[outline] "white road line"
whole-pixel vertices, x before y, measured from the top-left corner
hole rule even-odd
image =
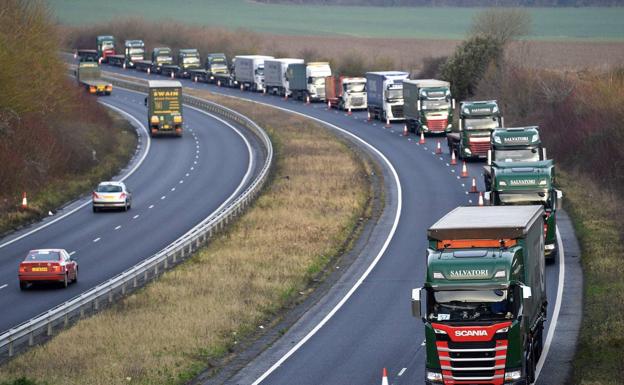
[[[151,144],[151,140],[147,128],[137,118],[122,110],[105,102],[99,101],[104,105],[124,115],[135,122],[138,126],[142,128],[146,135],[147,141],[146,149],[145,151],[139,160],[129,172],[119,179],[119,181],[124,181],[130,176],[141,166],[150,150]],[[91,199],[89,198],[77,207],[70,211],[50,221],[19,236],[1,244],[0,245],[0,249],[20,240],[41,230],[76,212],[87,205],[91,204]]]
[[[9,285],[7,284],[3,284],[5,285],[0,286],[0,290],[5,288]]]
[[[194,167],[191,167],[190,169],[191,171],[194,170]]]
[[[173,189],[172,187],[170,191],[172,191],[172,192],[176,190],[176,189],[174,186]]]
[[[123,226],[119,225],[115,227],[114,230],[118,230]]]
[[[133,215],[133,219],[135,219],[139,217],[141,215],[138,214],[134,216]]]
[[[565,255],[560,233],[558,227],[556,227],[556,232],[558,247],[558,255],[560,259],[559,264],[559,271],[557,295],[552,319],[550,320],[547,335],[542,354],[536,368],[535,376],[536,382],[539,377],[549,351],[554,335],[562,303],[562,297],[565,281]]]
[[[73,251],[69,253],[70,256],[74,255],[76,252],[77,251]]]
[[[153,205],[151,205],[147,208],[151,209],[155,206]]]
[[[93,240],[94,243],[99,242],[101,238],[99,237]]]
[[[397,186],[397,209],[392,227],[389,234],[380,250],[366,270],[353,286],[327,315],[309,332],[295,345],[256,380],[251,385],[258,385],[280,366],[323,327],[344,305],[369,275],[384,255],[392,240],[398,226],[401,215],[402,207],[402,188],[398,174],[392,164],[383,153],[375,147],[356,135],[344,129],[315,117],[302,113],[260,102],[252,101],[254,103],[274,108],[311,119],[336,130],[351,137],[373,151],[388,166]]]
[[[188,173],[186,173],[185,176],[187,177],[191,174]]]
[[[407,368],[402,368],[400,372],[398,374],[399,377],[403,375]]]
[[[163,200],[166,198],[166,195],[163,195],[163,197],[162,195],[160,199]]]

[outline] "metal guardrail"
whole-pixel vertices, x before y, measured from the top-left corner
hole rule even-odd
[[[273,148],[269,137],[265,131],[251,120],[235,111],[212,102],[191,96],[183,96],[183,102],[244,126],[258,137],[266,149],[266,160],[258,175],[253,181],[240,195],[221,210],[207,218],[159,252],[140,263],[99,285],[7,331],[0,335],[0,356],[14,356],[16,348],[26,345],[33,346],[36,340],[52,336],[55,328],[68,326],[71,320],[83,318],[86,312],[97,312],[104,303],[112,303],[116,295],[125,295],[128,290],[157,277],[160,273],[190,256],[192,252],[204,244],[217,232],[221,230],[234,218],[239,215],[253,202],[267,182],[273,163]],[[146,85],[114,78],[107,78],[116,86],[146,93],[148,89]]]

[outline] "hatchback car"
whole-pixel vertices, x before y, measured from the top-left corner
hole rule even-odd
[[[96,212],[101,209],[106,208],[113,208],[122,209],[125,211],[130,210],[132,198],[131,194],[126,187],[124,183],[109,181],[107,182],[101,182],[92,194],[92,204],[93,212]]]
[[[25,290],[32,282],[59,282],[66,288],[70,282],[77,282],[78,278],[78,263],[63,249],[39,249],[30,251],[22,263],[20,263],[18,276],[21,290]]]

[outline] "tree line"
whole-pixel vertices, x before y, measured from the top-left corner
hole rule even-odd
[[[620,6],[624,5],[624,0],[257,0],[258,2],[270,4],[275,4],[326,5],[351,6],[378,6],[382,7],[399,6],[449,6],[472,7],[486,7],[493,6],[516,7],[573,7],[596,6]]]

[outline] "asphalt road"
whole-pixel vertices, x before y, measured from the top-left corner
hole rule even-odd
[[[380,382],[382,368],[388,368],[391,384],[420,384],[424,382],[424,327],[420,321],[412,318],[410,308],[411,289],[423,285],[426,265],[426,228],[455,206],[476,204],[478,196],[469,193],[471,177],[476,176],[479,188],[482,192],[481,162],[469,162],[469,179],[459,179],[460,166],[451,166],[444,138],[429,137],[425,145],[418,145],[416,136],[401,136],[402,124],[395,124],[389,129],[379,122],[367,122],[365,112],[358,112],[350,116],[343,112],[328,110],[321,104],[306,105],[296,101],[242,91],[183,81],[184,86],[201,88],[269,104],[300,113],[327,123],[352,135],[353,139],[369,149],[381,162],[384,172],[388,205],[379,223],[379,228],[357,260],[334,287],[279,340],[225,383],[232,384],[374,384]],[[578,326],[550,328],[550,323],[545,324],[556,356],[545,353],[538,384],[552,385],[564,382],[569,360],[562,362],[560,356],[570,357],[573,352],[580,316],[581,293],[580,266],[567,270],[560,255],[555,263],[546,267],[549,322],[566,313],[566,325]],[[575,241],[570,224],[566,223],[563,236],[565,249]],[[148,79],[147,74],[108,67],[107,70]],[[442,142],[443,154],[434,154],[437,139]],[[559,272],[575,274],[572,281]],[[562,302],[564,282],[567,296]],[[374,147],[377,152],[362,142]]]
[[[127,212],[92,212],[90,204],[83,205],[90,197],[75,202],[41,223],[13,234],[0,241],[0,331],[8,329],[61,303],[129,268],[165,247],[241,192],[253,178],[259,163],[257,144],[253,139],[247,140],[241,128],[234,128],[204,113],[185,107],[184,111],[186,130],[182,138],[159,137],[150,140],[144,131],[140,137],[140,147],[132,162],[122,175],[136,169],[124,182],[133,193],[132,209]],[[79,263],[79,282],[63,289],[52,286],[44,286],[23,292],[19,288],[17,276],[18,265],[31,248],[66,248]],[[131,119],[135,125],[145,125],[146,109],[143,95],[116,88],[111,96],[99,99],[115,109],[124,111],[136,120]]]

